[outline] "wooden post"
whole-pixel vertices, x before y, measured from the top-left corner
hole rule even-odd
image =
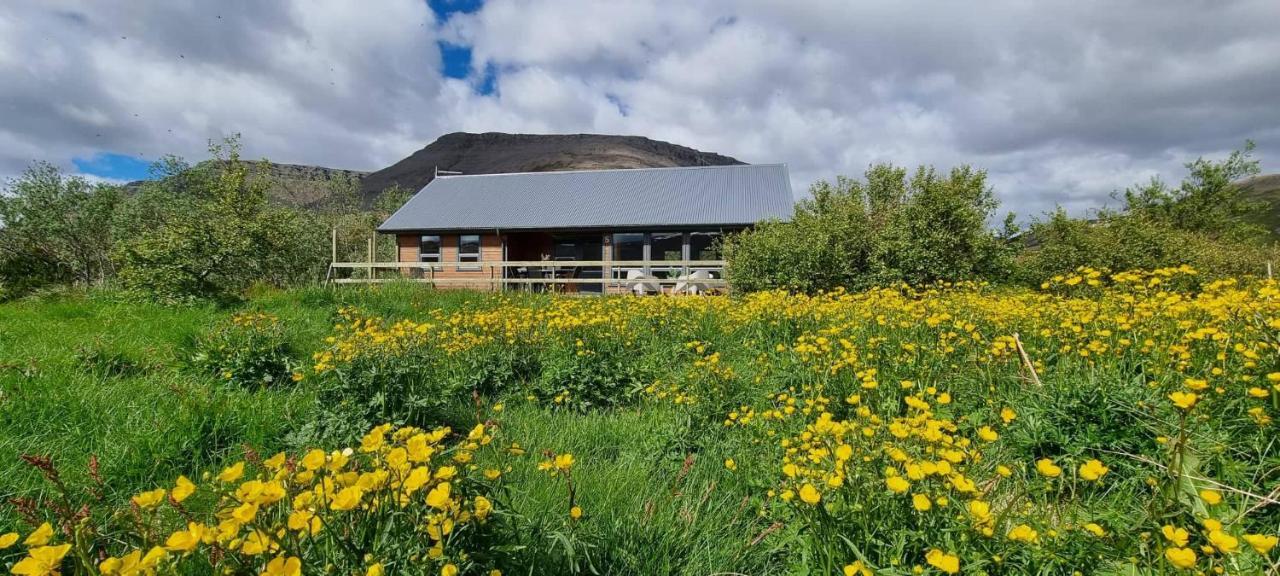
[[[368,241],[368,257],[367,261],[369,265],[368,268],[368,279],[371,284],[374,279],[374,270],[373,266],[374,260],[374,242],[371,237]]]
[[[1274,279],[1273,278],[1272,265],[1272,261],[1267,261],[1267,276],[1268,280]]]
[[[1022,344],[1018,333],[1014,332],[1012,335],[1017,350],[1025,366],[1030,373],[1032,381],[1039,387],[1043,385],[1042,384],[1035,370],[1034,366],[1026,352]]]
[[[609,292],[609,287],[613,278],[613,274],[611,262],[613,261],[613,254],[612,239],[610,233],[604,233],[602,236],[602,255],[604,259],[604,265],[601,269],[602,277],[601,294],[606,296]]]

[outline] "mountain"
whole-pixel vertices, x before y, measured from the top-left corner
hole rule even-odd
[[[418,151],[388,167],[374,172],[367,172],[303,165],[258,162],[253,178],[267,178],[271,183],[268,193],[272,201],[282,204],[304,207],[316,207],[339,192],[359,194],[362,202],[369,207],[386,190],[394,186],[413,192],[422,188],[434,177],[436,169],[473,174],[520,172],[720,165],[744,164],[734,158],[644,137],[594,134],[550,135],[457,132],[445,135]],[[136,190],[144,182],[138,181],[126,186]]]
[[[268,178],[271,184],[268,194],[272,200],[284,204],[299,206],[313,206],[327,199],[336,191],[357,186],[370,172],[320,167],[316,166],[259,162],[257,170],[252,171],[252,178]]]
[[[1274,233],[1280,234],[1280,174],[1271,174],[1252,177],[1237,183],[1244,196],[1252,200],[1265,204],[1266,208],[1257,215],[1257,221],[1265,226]]]
[[[367,202],[388,188],[395,186],[415,191],[426,185],[434,176],[436,170],[461,172],[467,174],[660,167],[744,164],[731,157],[637,136],[601,135],[594,134],[546,135],[491,133],[459,133],[447,134],[395,164],[366,176],[361,183],[361,190]]]
[[[278,204],[301,207],[318,207],[340,191],[350,197],[359,192],[359,183],[369,172],[304,165],[274,163],[262,161],[249,161],[252,166],[248,177],[250,181],[266,180],[268,184],[267,193],[270,200]],[[125,183],[124,188],[131,193],[136,193],[147,183],[146,179]],[[197,166],[201,166],[217,161],[207,160]]]

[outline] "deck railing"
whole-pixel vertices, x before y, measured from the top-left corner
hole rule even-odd
[[[497,261],[432,263],[422,262],[331,262],[326,282],[337,284],[359,284],[409,281],[441,286],[487,287],[494,291],[522,288],[555,291],[572,291],[585,285],[600,285],[603,289],[614,288],[630,289],[640,283],[671,289],[681,284],[696,284],[709,288],[721,288],[728,285],[723,276],[725,262],[720,260],[641,261]],[[687,276],[699,271],[707,271],[712,277],[703,279],[691,279]],[[645,278],[626,278],[630,270],[641,270]],[[579,277],[583,273],[600,274],[600,277]],[[343,270],[351,270],[349,277],[340,277]],[[390,270],[393,274],[380,274]]]

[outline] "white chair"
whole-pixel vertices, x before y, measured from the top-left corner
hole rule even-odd
[[[656,283],[646,281],[653,279],[641,270],[633,269],[627,271],[627,287],[638,296],[643,296],[647,294],[657,293],[659,289]]]
[[[687,290],[690,294],[700,294],[706,292],[708,288],[707,284],[697,281],[702,280],[708,280],[712,279],[711,273],[705,270],[697,270],[687,276],[688,283]]]

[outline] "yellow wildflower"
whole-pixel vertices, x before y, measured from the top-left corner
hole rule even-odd
[[[959,572],[959,559],[956,555],[949,554],[937,549],[931,549],[926,554],[926,561],[930,565],[946,574],[955,574]]]
[[[1109,468],[1097,459],[1092,459],[1080,465],[1078,472],[1080,478],[1087,481],[1096,481],[1109,472]]]
[[[1232,554],[1238,551],[1239,545],[1239,539],[1226,533],[1221,530],[1211,530],[1207,536],[1209,543],[1220,552],[1226,554]]]
[[[927,495],[917,493],[912,495],[912,505],[915,510],[922,512],[929,511],[932,507],[932,503]]]
[[[282,555],[274,558],[267,564],[260,576],[301,576],[302,572],[301,567],[301,560],[296,557],[286,557]]]
[[[157,489],[140,493],[132,497],[131,501],[140,508],[147,509],[155,507],[164,500],[166,493],[166,489]]]
[[[1168,396],[1175,406],[1183,410],[1189,410],[1194,407],[1198,400],[1198,396],[1194,393],[1175,391]]]
[[[184,501],[196,491],[196,485],[190,481],[187,477],[180,475],[176,481],[174,488],[171,490],[170,495],[174,501],[180,503]]]
[[[238,462],[233,465],[226,468],[218,474],[217,479],[222,482],[227,483],[235,482],[243,476],[245,466],[244,462]]]
[[[1271,549],[1275,547],[1280,539],[1274,535],[1247,534],[1242,537],[1257,553],[1265,556],[1269,553]]]
[[[1007,537],[1011,540],[1031,544],[1038,541],[1038,532],[1026,524],[1021,524],[1009,530]]]
[[[11,574],[22,576],[44,576],[59,573],[62,560],[71,549],[70,543],[56,546],[40,546],[30,549],[27,556],[11,567]]]
[[[1169,525],[1162,526],[1161,531],[1166,540],[1178,547],[1185,547],[1189,539],[1189,534],[1187,530]]]
[[[24,545],[31,548],[44,546],[49,543],[53,535],[53,530],[51,525],[47,522],[40,525],[36,530],[29,534],[23,542]]]
[[[1062,471],[1060,467],[1055,464],[1051,459],[1043,458],[1036,462],[1036,468],[1039,474],[1048,478],[1055,478],[1061,475]]]
[[[1197,557],[1194,551],[1188,548],[1179,547],[1177,548],[1168,548],[1165,552],[1165,556],[1168,561],[1177,568],[1186,570],[1192,568],[1196,565]]]

